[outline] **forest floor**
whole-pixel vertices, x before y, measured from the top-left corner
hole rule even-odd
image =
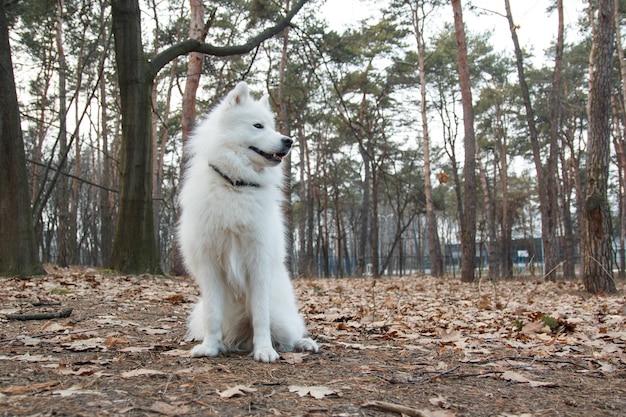
[[[267,416],[559,416],[626,416],[626,302],[624,282],[618,283],[618,295],[589,296],[578,281],[557,282],[519,281],[465,284],[455,280],[417,276],[374,279],[300,279],[293,281],[311,332],[321,347],[320,353],[285,353],[277,363],[259,364],[246,355],[231,354],[214,358],[189,358],[190,343],[184,341],[186,317],[198,294],[193,279],[149,276],[117,276],[97,269],[47,267],[49,275],[25,280],[1,279],[0,295],[0,416]],[[70,316],[51,319],[36,314],[62,312]]]

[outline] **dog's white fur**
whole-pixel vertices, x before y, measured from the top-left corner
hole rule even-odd
[[[303,318],[299,314],[293,290],[285,264],[285,235],[282,212],[282,168],[279,161],[290,151],[291,140],[276,131],[274,117],[266,95],[259,101],[251,97],[246,83],[240,82],[225,98],[197,127],[187,143],[188,160],[180,196],[181,215],[178,230],[178,239],[186,267],[199,283],[201,298],[189,317],[188,338],[203,341],[191,350],[191,357],[213,356],[230,351],[251,351],[256,361],[273,362],[280,357],[274,348],[284,351],[297,350],[319,351],[313,339],[305,338],[306,330]]]

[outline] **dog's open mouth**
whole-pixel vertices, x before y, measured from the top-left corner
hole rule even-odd
[[[253,146],[250,146],[249,149],[250,149],[262,156],[268,160],[275,163],[280,163],[282,160],[287,154],[287,153],[280,152],[276,152],[271,154],[265,152]]]

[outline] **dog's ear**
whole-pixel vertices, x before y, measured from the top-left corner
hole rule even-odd
[[[226,97],[226,101],[231,108],[242,103],[248,100],[250,96],[249,88],[246,82],[240,81],[235,87]]]
[[[260,101],[263,104],[269,109],[271,110],[271,107],[269,99],[270,98],[268,94],[264,94],[261,98]]]

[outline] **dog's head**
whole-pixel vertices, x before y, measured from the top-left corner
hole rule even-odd
[[[228,133],[229,137],[225,138],[231,146],[237,147],[237,152],[245,152],[251,161],[257,165],[274,166],[279,165],[283,158],[289,154],[294,140],[276,131],[274,116],[269,103],[269,98],[266,94],[259,100],[255,100],[250,94],[248,86],[245,82],[240,82],[225,98],[221,105],[223,109],[220,113],[222,126]]]

